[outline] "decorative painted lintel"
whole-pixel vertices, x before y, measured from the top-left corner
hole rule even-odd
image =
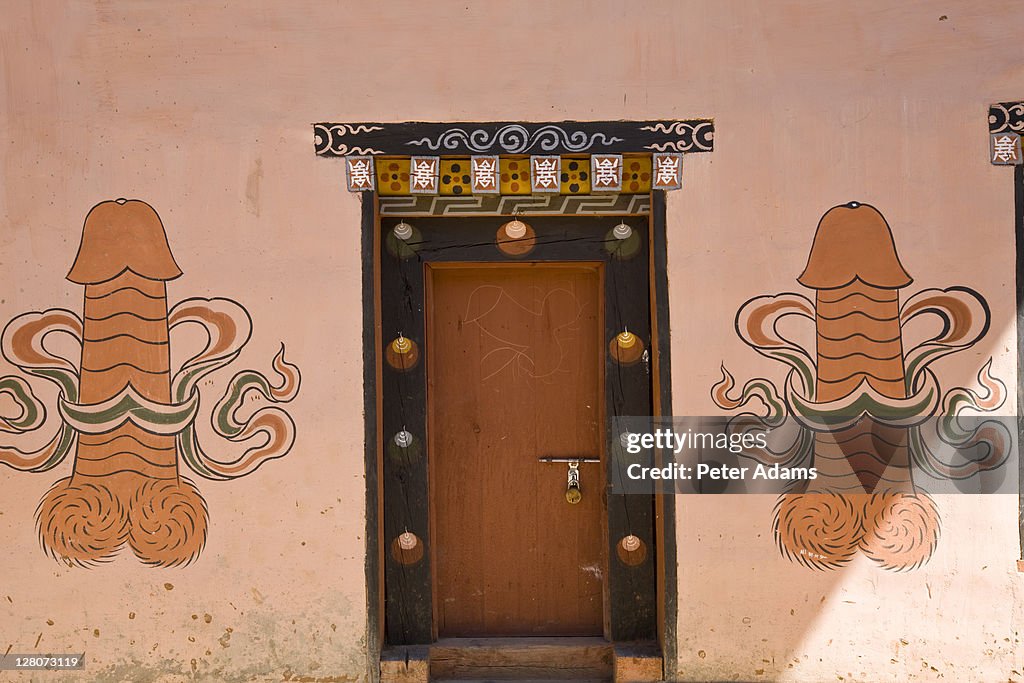
[[[581,196],[614,193],[640,194],[656,190],[674,190],[682,188],[683,152],[656,152],[652,154],[571,156],[545,155],[496,155],[463,157],[417,156],[408,157],[384,156],[346,156],[348,190],[352,192],[377,191],[381,196],[430,195],[465,196],[473,194],[528,195],[556,194]]]
[[[377,123],[313,123],[315,151],[318,156],[441,155],[531,154],[558,155],[588,153],[617,154],[628,153],[677,152],[688,153],[713,151],[714,121],[709,119],[642,121],[480,122],[447,123],[429,122]]]

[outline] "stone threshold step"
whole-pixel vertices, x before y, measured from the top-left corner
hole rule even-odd
[[[661,679],[662,662],[658,646],[653,643],[611,643],[599,637],[501,637],[497,638],[444,638],[430,645],[390,647],[381,656],[381,681],[401,681],[405,683],[432,681],[656,681]]]

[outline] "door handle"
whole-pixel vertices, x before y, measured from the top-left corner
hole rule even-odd
[[[594,458],[548,457],[542,457],[537,460],[543,463],[567,463],[568,467],[567,478],[567,489],[565,495],[566,501],[570,504],[578,504],[582,498],[582,493],[580,483],[580,469],[579,467],[581,463],[600,463],[600,459]]]

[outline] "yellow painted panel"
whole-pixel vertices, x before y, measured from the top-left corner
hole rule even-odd
[[[377,158],[375,167],[377,176],[377,185],[378,193],[382,196],[410,195],[410,162],[409,158],[401,159],[385,159]]]
[[[499,166],[500,174],[500,191],[502,195],[528,195],[532,194],[530,178],[530,158],[514,159],[501,158]]]
[[[469,159],[442,159],[440,162],[439,195],[457,196],[470,195],[472,187],[470,161]]]
[[[590,159],[561,158],[561,194],[576,195],[585,195],[591,193]]]
[[[623,157],[623,173],[621,193],[646,193],[651,191],[652,162],[650,157]]]

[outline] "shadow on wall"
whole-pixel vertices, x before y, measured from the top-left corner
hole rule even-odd
[[[272,365],[281,382],[276,385],[256,370],[237,372],[213,410],[212,425],[219,437],[248,446],[234,461],[220,461],[205,454],[194,430],[200,402],[200,380],[235,360],[251,337],[252,320],[241,304],[226,298],[187,298],[168,311],[165,283],[182,275],[172,255],[159,216],[146,202],[120,199],[95,205],[85,220],[81,246],[67,279],[85,287],[83,318],[66,308],[26,313],[13,319],[2,332],[3,357],[29,375],[51,381],[59,387],[56,418],[47,419],[47,411],[26,380],[16,374],[0,378],[0,393],[11,398],[21,414],[0,417],[0,431],[15,435],[11,445],[0,444],[0,463],[21,471],[46,472],[59,465],[75,450],[72,475],[56,482],[39,504],[36,519],[41,543],[48,554],[68,564],[91,566],[112,559],[126,544],[144,564],[163,567],[186,565],[199,557],[207,538],[207,507],[197,487],[180,473],[179,456],[199,476],[218,481],[246,476],[267,461],[287,455],[295,439],[295,422],[278,404],[292,401],[300,387],[299,368],[285,361],[283,344]],[[196,324],[208,334],[205,346],[172,374],[170,366],[170,333],[176,326]],[[51,334],[66,334],[81,346],[80,361],[52,354],[43,344]],[[42,449],[29,452],[17,449],[18,436],[34,433],[53,422],[56,433]]]

